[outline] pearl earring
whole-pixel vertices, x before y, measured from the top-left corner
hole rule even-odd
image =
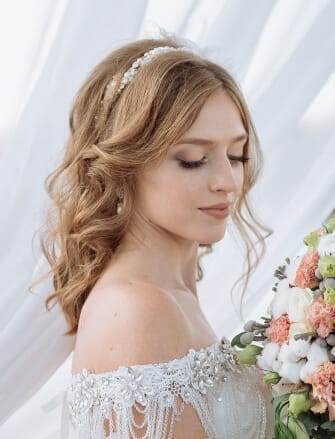
[[[117,204],[117,213],[120,213],[122,209],[122,193],[120,189],[118,187],[116,190],[117,199],[118,197]]]

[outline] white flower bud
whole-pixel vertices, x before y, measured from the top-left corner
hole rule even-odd
[[[278,360],[274,360],[272,364],[271,370],[272,370],[276,372],[280,372],[279,371],[283,363],[282,362]]]
[[[283,363],[281,367],[278,372],[281,376],[287,379],[291,382],[297,384],[300,382],[300,372],[302,368],[306,363],[306,360],[302,360],[296,363],[287,362]]]
[[[267,370],[271,370],[272,366],[272,364],[276,359],[279,352],[280,347],[277,343],[271,342],[270,342],[265,345],[261,354],[262,360],[261,359],[262,364],[258,363],[262,368]]]
[[[300,339],[299,340],[295,340],[293,336],[289,341],[289,345],[292,352],[296,355],[301,358],[306,357],[309,351],[311,345],[308,341]]]
[[[308,361],[310,361],[318,365],[320,365],[325,362],[329,360],[327,349],[320,346],[316,343],[312,343],[307,355]]]
[[[258,366],[262,369],[265,370],[269,370],[269,366],[266,360],[262,354],[261,354],[256,357]]]
[[[293,351],[287,343],[284,343],[281,347],[278,356],[278,360],[283,362],[284,363],[288,363],[286,362],[292,363],[296,362],[300,359],[299,358]]]

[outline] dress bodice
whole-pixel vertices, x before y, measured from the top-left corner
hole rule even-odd
[[[271,439],[271,413],[269,396],[262,385],[255,368],[250,366],[241,366],[236,363],[235,351],[225,337],[209,346],[198,350],[190,349],[185,356],[163,363],[126,366],[120,366],[117,370],[103,373],[92,373],[85,369],[81,372],[73,375],[67,391],[67,398],[70,417],[73,427],[79,430],[79,439],[102,439],[109,438],[122,439],[135,438],[134,429],[135,424],[133,409],[143,414],[146,428],[145,439],[158,439],[173,438],[174,421],[181,417],[185,404],[191,404],[196,411],[203,427],[204,437],[211,439]],[[109,426],[106,433],[106,421]]]

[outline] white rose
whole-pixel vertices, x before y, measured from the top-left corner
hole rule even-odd
[[[296,287],[291,288],[291,292],[288,303],[288,315],[291,322],[305,322],[306,320],[304,309],[305,307],[313,302],[313,295],[310,289],[304,289]]]
[[[313,330],[313,329],[306,320],[305,322],[295,323],[291,323],[289,331],[289,339],[291,339],[294,335],[299,334],[301,334],[314,331]]]

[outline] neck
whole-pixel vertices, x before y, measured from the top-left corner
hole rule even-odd
[[[194,295],[198,299],[196,280],[197,268],[198,243],[187,241],[179,237],[173,236],[162,230],[155,230],[143,239],[135,238],[136,234],[127,232],[108,265],[107,270],[115,268],[114,274],[118,272],[126,274],[127,278],[131,277],[137,280],[145,282],[149,282],[171,291],[178,290],[186,291]]]

